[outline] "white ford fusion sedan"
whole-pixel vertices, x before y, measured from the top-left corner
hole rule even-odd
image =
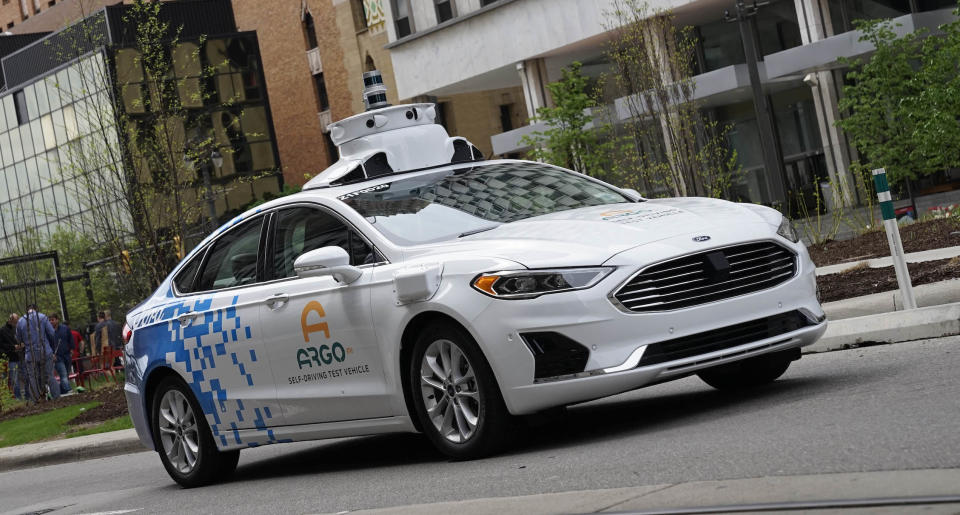
[[[701,198],[647,199],[586,176],[546,164],[515,160],[485,161],[467,140],[446,135],[429,103],[371,110],[330,126],[342,158],[295,194],[266,203],[219,228],[187,256],[151,296],[129,313],[125,333],[126,395],[131,415],[143,444],[157,451],[171,478],[186,487],[209,483],[233,471],[241,448],[280,442],[409,431],[422,431],[441,451],[454,458],[478,457],[495,451],[508,439],[513,417],[607,396],[695,374],[717,389],[751,388],[775,380],[826,330],[826,318],[817,300],[814,266],[787,219],[771,208]]]

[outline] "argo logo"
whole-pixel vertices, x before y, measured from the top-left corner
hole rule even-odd
[[[318,347],[309,347],[298,349],[297,354],[297,360],[300,370],[305,366],[312,368],[315,363],[317,367],[324,365],[329,365],[335,361],[339,363],[344,361],[348,352],[346,348],[337,341],[332,346],[322,345]]]
[[[314,364],[318,367],[336,362],[344,362],[347,355],[351,353],[352,349],[345,347],[338,341],[329,346],[325,344],[315,347],[307,347],[298,349],[296,358],[300,370],[305,366],[312,368]],[[332,338],[328,324],[322,320],[325,316],[325,312],[321,304],[316,301],[309,301],[303,309],[301,315],[301,328],[305,343],[310,343],[310,334],[321,332],[326,339]],[[312,313],[318,315],[321,321],[314,323],[308,323],[308,319]]]

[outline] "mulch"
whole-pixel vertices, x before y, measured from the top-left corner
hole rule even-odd
[[[100,402],[100,405],[84,412],[70,422],[71,425],[77,425],[103,422],[121,416],[127,412],[127,406],[121,383],[115,386],[111,385],[94,390],[40,403],[27,404],[0,414],[0,422],[11,419],[37,414],[64,407],[96,401]]]
[[[852,270],[845,272],[820,276],[816,279],[820,290],[821,302],[828,302],[861,296],[876,293],[897,290],[898,285],[893,267],[874,268],[858,267]],[[960,278],[960,258],[953,258],[917,263],[907,263],[913,286]]]
[[[848,262],[853,263],[867,259],[891,255],[884,229],[880,225],[878,230],[872,231],[848,240],[829,240],[821,244],[809,246],[808,250],[815,264],[821,266]],[[915,223],[899,227],[905,252],[909,253],[946,247],[960,246],[960,221],[954,219],[938,219]]]

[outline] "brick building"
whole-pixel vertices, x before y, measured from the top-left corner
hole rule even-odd
[[[361,73],[368,69],[379,68],[388,87],[388,101],[396,102],[391,61],[384,47],[387,41],[381,0],[289,0],[273,2],[258,0],[233,0],[235,16],[240,30],[256,30],[261,40],[261,49],[285,181],[289,184],[304,184],[307,175],[315,175],[338,159],[335,147],[330,140],[325,127],[330,123],[363,111]]]

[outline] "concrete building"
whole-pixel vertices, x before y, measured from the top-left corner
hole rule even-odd
[[[103,177],[102,191],[121,188],[115,177],[136,175],[139,180],[158,180],[149,174],[169,173],[120,151],[137,145],[130,135],[155,126],[145,100],[152,93],[133,44],[136,29],[125,19],[126,5],[116,4],[93,11],[89,16],[56,32],[0,36],[0,66],[3,72],[0,103],[0,251],[11,249],[18,238],[28,234],[47,237],[59,228],[97,236],[102,223],[95,216],[116,216],[120,224],[133,225],[129,209],[113,194],[106,205],[92,210],[89,203],[100,201],[83,192],[83,182]],[[256,34],[237,30],[229,0],[167,2],[160,11],[161,20],[182,26],[178,45],[171,50],[172,66],[177,85],[177,95],[193,124],[177,119],[165,119],[173,136],[211,138],[204,144],[221,152],[222,163],[210,158],[196,166],[194,179],[176,186],[177,192],[202,207],[197,188],[204,166],[209,174],[216,219],[225,221],[255,200],[279,193],[282,182]],[[19,26],[47,23],[53,28],[71,5],[65,3],[33,16]],[[198,224],[207,213],[206,208],[185,213],[154,214],[170,223]],[[122,169],[97,175],[109,166]],[[123,119],[128,126],[117,127],[117,119]],[[212,68],[214,73],[207,75],[201,69]],[[125,156],[111,159],[110,153]]]
[[[610,13],[616,0],[389,0],[387,33],[398,95],[403,98],[435,97],[445,104],[445,113],[466,113],[474,127],[472,133],[459,131],[480,147],[487,140],[494,155],[512,155],[526,150],[520,139],[539,127],[513,122],[526,118],[551,101],[544,85],[560,78],[560,70],[575,60],[584,63],[584,72],[595,78],[612,70],[604,51],[612,36]],[[811,197],[821,181],[829,177],[850,188],[849,163],[857,156],[835,124],[844,76],[837,58],[868,55],[872,48],[860,42],[852,24],[855,19],[893,18],[904,32],[919,27],[933,28],[952,19],[953,0],[773,0],[758,9],[756,38],[762,59],[758,64],[763,91],[770,101],[781,146],[788,191]],[[651,9],[671,9],[678,25],[691,26],[696,39],[696,98],[715,120],[733,127],[728,136],[745,172],[734,188],[742,200],[769,203],[778,201],[764,166],[743,47],[737,25],[724,21],[724,11],[735,8],[732,0],[651,0]],[[625,99],[612,92],[604,99],[622,118],[630,115],[622,109]],[[490,122],[499,111],[503,114],[501,123]]]

